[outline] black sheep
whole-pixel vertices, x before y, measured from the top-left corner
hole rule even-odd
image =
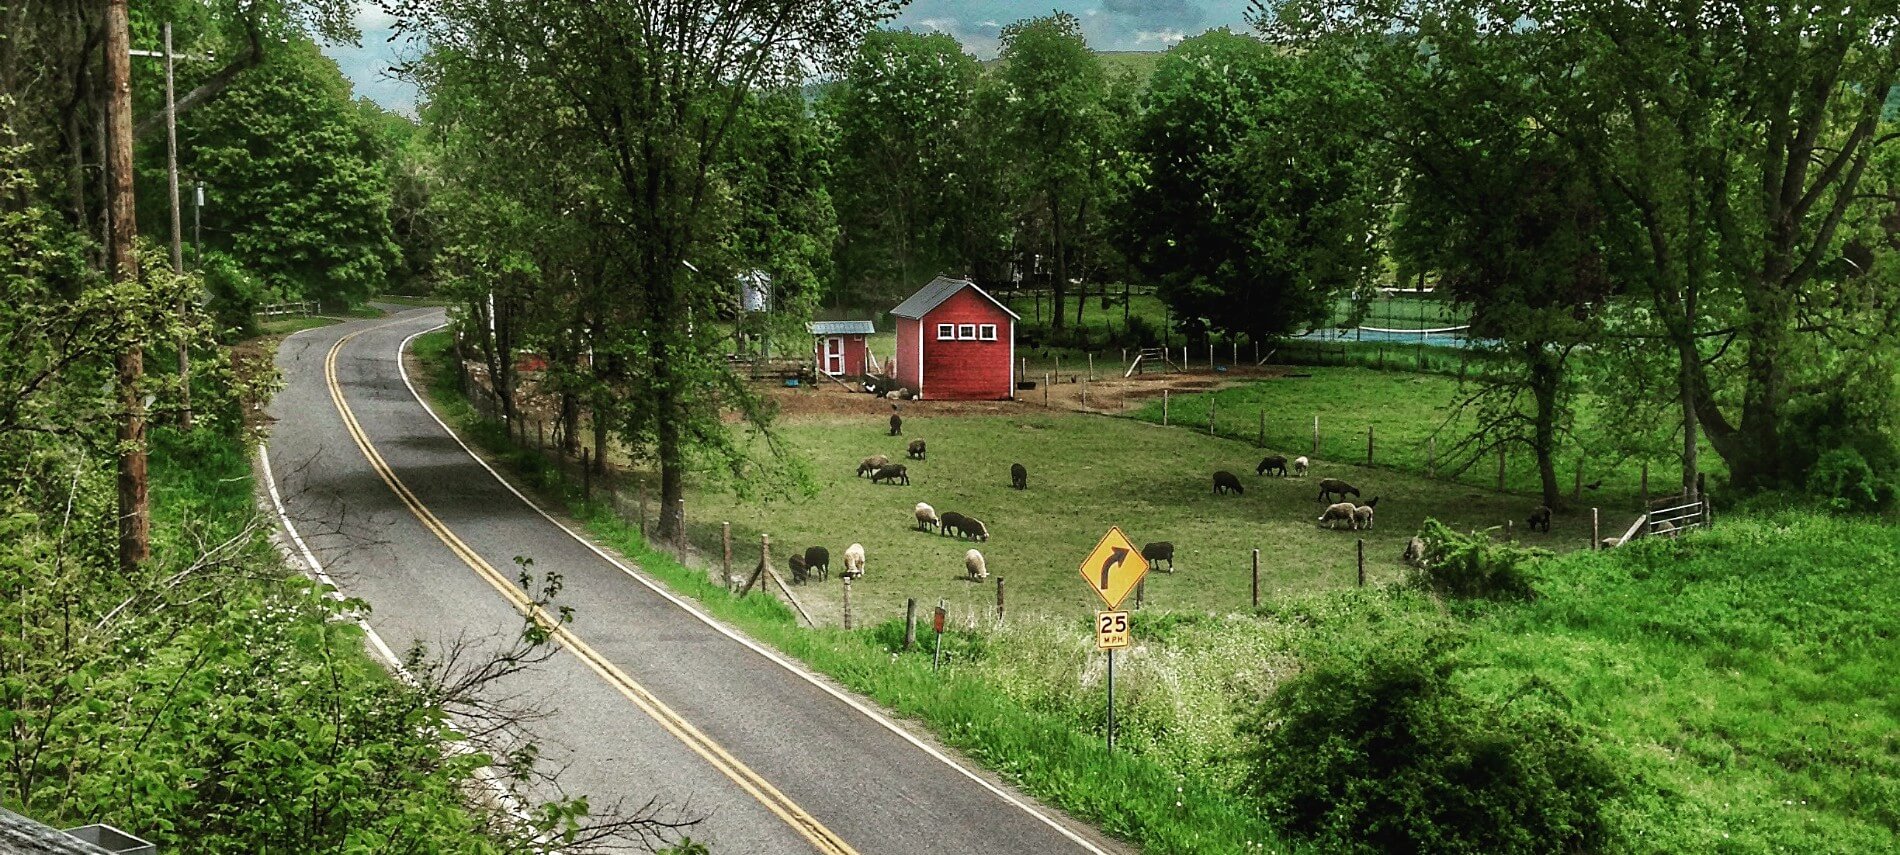
[[[1010,470],[1011,476],[1012,488],[1019,490],[1026,490],[1027,480],[1027,472],[1025,467],[1020,463],[1013,463]]]
[[[1321,489],[1318,501],[1325,502],[1331,501],[1331,497],[1335,494],[1341,499],[1348,495],[1356,498],[1360,496],[1360,491],[1348,483],[1338,479],[1326,478],[1320,482]]]
[[[808,575],[816,575],[821,581],[828,577],[829,554],[826,548],[819,546],[813,546],[806,550],[803,559]]]
[[[1288,476],[1287,458],[1281,455],[1273,455],[1264,458],[1258,465],[1256,471],[1257,476],[1272,472],[1281,477]]]
[[[1550,533],[1552,511],[1550,507],[1541,505],[1532,511],[1527,521],[1527,527],[1531,530],[1541,530],[1546,533]]]
[[[940,534],[948,537],[953,531],[960,532],[967,524],[968,518],[958,512],[946,512],[940,515]]]
[[[1244,489],[1236,475],[1224,470],[1214,472],[1213,477],[1214,494],[1218,495],[1230,492],[1237,495],[1244,494]]]
[[[922,460],[926,459],[926,442],[921,439],[910,441],[907,448],[908,458]]]
[[[809,575],[807,566],[802,556],[794,554],[789,559],[789,566],[794,584],[803,584],[808,581]]]
[[[979,541],[988,541],[989,534],[984,523],[974,517],[965,517],[959,529],[961,536],[968,536]]]
[[[1172,543],[1163,541],[1145,544],[1141,549],[1141,555],[1153,568],[1158,562],[1165,561],[1169,564],[1168,572],[1174,572],[1174,547]]]
[[[907,467],[901,464],[894,464],[880,468],[871,475],[872,484],[888,481],[894,484],[910,485],[910,480],[907,473]]]
[[[894,412],[889,421],[889,436],[898,436],[902,434],[902,418]]]

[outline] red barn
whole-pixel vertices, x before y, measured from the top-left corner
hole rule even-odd
[[[875,332],[872,321],[815,321],[807,324],[808,330],[814,337],[814,351],[817,371],[835,377],[862,377],[867,375],[867,336]]]
[[[970,281],[939,276],[891,311],[897,322],[896,374],[899,381],[922,397],[933,399],[998,400],[1014,398],[1014,324],[1020,317]]]

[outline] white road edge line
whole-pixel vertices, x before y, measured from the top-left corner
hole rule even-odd
[[[259,443],[258,455],[270,500],[283,530],[291,539],[310,572],[318,582],[330,588],[332,597],[342,599],[341,587],[330,577],[300,534],[288,514],[278,489],[268,452],[268,443]],[[482,766],[476,772],[506,811],[518,821],[528,821],[528,810],[500,779],[492,766]],[[380,635],[361,615],[355,615],[354,622],[365,634],[375,652],[400,679],[412,685],[417,681]],[[450,743],[452,753],[469,754],[473,750],[459,743]]]
[[[716,631],[830,695],[995,795],[1003,801],[1042,822],[1093,855],[1111,855],[1072,830],[1022,801],[920,739],[890,719],[830,685],[776,653],[737,633],[615,558],[592,542],[569,528],[525,495],[478,454],[437,414],[415,387],[402,361],[411,341],[420,336],[446,327],[445,323],[414,332],[401,341],[395,352],[400,378],[421,407],[468,455],[518,499],[568,536],[628,576]]]

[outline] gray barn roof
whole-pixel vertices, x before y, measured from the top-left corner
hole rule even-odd
[[[968,280],[938,276],[891,311],[892,316],[914,319],[920,319],[966,286],[1014,318],[1020,321],[1020,316],[1013,312],[1008,307]]]
[[[808,331],[815,335],[875,334],[875,326],[873,321],[865,320],[844,320],[842,321],[814,321],[807,324]]]

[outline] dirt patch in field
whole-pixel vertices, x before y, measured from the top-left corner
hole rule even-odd
[[[1099,373],[1092,381],[1083,373],[1064,373],[1045,386],[1039,378],[1035,389],[1019,390],[1016,401],[892,401],[849,390],[833,382],[823,380],[819,386],[802,388],[766,387],[764,392],[777,406],[786,418],[856,416],[887,418],[895,403],[900,414],[912,412],[935,415],[993,415],[1031,412],[1047,408],[1081,412],[1113,413],[1140,407],[1148,400],[1161,397],[1164,391],[1178,394],[1210,391],[1249,381],[1285,376],[1288,369],[1276,367],[1236,368],[1216,374],[1205,371],[1149,373],[1126,378]]]

